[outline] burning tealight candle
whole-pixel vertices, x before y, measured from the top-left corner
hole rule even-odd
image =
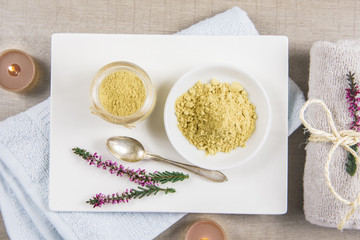
[[[226,240],[226,236],[224,231],[220,225],[212,221],[201,221],[192,225],[188,231],[185,240]]]
[[[0,55],[0,85],[3,89],[14,92],[21,92],[30,89],[35,83],[37,79],[38,75],[34,60],[26,53],[20,50],[16,49],[12,49],[4,51]]]

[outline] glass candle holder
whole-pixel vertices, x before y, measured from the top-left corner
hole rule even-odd
[[[92,103],[91,109],[93,114],[99,115],[102,119],[115,124],[122,125],[129,128],[135,127],[136,123],[145,119],[149,116],[153,109],[155,105],[156,101],[156,91],[152,83],[150,78],[146,72],[140,67],[135,64],[128,62],[123,61],[119,61],[108,64],[101,68],[96,74],[92,82],[90,89],[90,95]],[[102,104],[100,100],[99,94],[101,85],[106,78],[110,75],[117,72],[127,72],[131,73],[135,75],[141,80],[145,90],[145,99],[141,107],[135,112],[130,115],[123,116],[119,116],[115,115],[106,109]],[[119,85],[121,86],[121,82]]]

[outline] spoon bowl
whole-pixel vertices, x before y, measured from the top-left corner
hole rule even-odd
[[[198,167],[193,165],[176,162],[151,153],[147,153],[141,143],[135,139],[128,137],[122,136],[118,136],[109,138],[106,142],[107,149],[117,158],[127,162],[137,162],[144,159],[150,159],[164,162],[180,167],[197,174],[210,180],[217,182],[222,182],[227,181],[226,176],[222,173],[216,170],[210,170]]]
[[[145,158],[146,154],[145,150],[143,146],[140,142],[135,139],[127,137],[112,137],[107,140],[106,144],[107,148],[115,157],[125,161],[128,162],[137,162]]]

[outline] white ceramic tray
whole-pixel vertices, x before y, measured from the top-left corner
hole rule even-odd
[[[55,34],[52,38],[51,107],[49,208],[56,211],[178,212],[260,214],[284,214],[287,210],[287,125],[288,85],[288,39],[282,36],[198,36],[140,35],[66,34]],[[186,162],[174,149],[166,136],[163,120],[163,111],[166,98],[172,86],[181,75],[193,68],[214,62],[228,63],[236,65],[256,78],[265,89],[270,101],[272,115],[270,132],[267,141],[254,158],[239,167],[223,171],[230,181],[223,183],[214,183],[190,173],[190,180],[166,185],[176,189],[176,193],[133,200],[126,204],[105,205],[98,209],[84,203],[96,193],[110,194],[137,187],[126,179],[114,176],[103,170],[90,166],[78,156],[72,153],[72,147],[79,147],[102,155],[106,159],[115,160],[106,149],[105,144],[106,139],[112,136],[121,135],[131,136],[142,142],[148,151],[181,162]],[[94,76],[98,69],[112,61],[131,61],[145,69],[155,84],[158,96],[157,104],[151,116],[134,129],[129,129],[109,123],[90,113],[89,87]],[[150,172],[157,170],[184,171],[173,166],[151,161],[131,163],[118,162],[131,168],[143,168]]]

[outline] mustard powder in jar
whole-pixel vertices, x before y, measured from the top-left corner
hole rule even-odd
[[[146,92],[144,84],[142,80],[139,76],[132,72],[128,71],[117,71],[108,75],[102,82],[100,86],[98,95],[100,103],[106,111],[113,115],[122,117],[131,115],[139,111],[144,104],[146,97]]]

